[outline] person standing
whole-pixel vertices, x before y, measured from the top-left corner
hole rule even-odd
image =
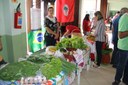
[[[121,79],[122,77],[122,81],[127,85],[128,85],[128,11],[127,9],[127,13],[126,13],[123,15],[121,17],[119,21],[119,25],[118,34],[119,38],[118,43],[118,47],[119,51],[118,49],[119,57],[119,59],[118,64],[116,69],[115,80],[112,84],[113,85],[119,85],[120,81],[121,83]]]
[[[48,14],[45,18],[44,24],[46,29],[45,36],[44,34],[46,44],[46,48],[48,46],[55,46],[56,42],[57,38],[58,40],[59,35],[59,31],[57,21],[57,19],[54,15],[53,17],[54,11],[54,9],[51,5],[48,9]]]
[[[113,67],[116,68],[118,61],[118,53],[117,55],[118,51],[117,45],[118,41],[118,30],[119,20],[122,15],[127,12],[128,8],[125,8],[125,7],[121,9],[120,12],[119,16],[113,20],[112,25],[113,23],[112,36],[112,42],[114,46],[114,49],[112,55],[111,64],[113,64]]]
[[[96,19],[97,19],[96,27],[94,35],[96,40],[96,45],[97,59],[97,63],[95,67],[99,67],[101,63],[102,57],[102,46],[104,41],[105,43],[105,28],[106,28],[103,17],[100,11],[96,11],[98,12],[94,12],[96,13],[94,14]]]
[[[112,21],[117,18],[120,14],[120,11],[117,11],[115,15],[113,16]]]
[[[84,19],[83,22],[83,33],[84,35],[88,35],[90,32],[91,28],[90,15],[88,14],[86,14]]]

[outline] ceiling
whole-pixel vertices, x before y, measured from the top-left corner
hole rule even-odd
[[[108,2],[114,1],[119,2],[127,2],[128,4],[128,0],[108,0]]]

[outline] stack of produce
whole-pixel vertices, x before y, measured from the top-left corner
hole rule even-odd
[[[84,40],[80,37],[75,37],[71,38],[65,38],[60,41],[62,42],[57,43],[56,47],[58,47],[56,48],[61,50],[59,51],[63,50],[62,51],[64,50],[65,52],[63,54],[66,59],[70,61],[75,61],[75,59],[73,55],[76,50],[79,49],[86,50],[87,46],[88,47],[84,42]],[[65,47],[66,51],[64,49]]]
[[[23,76],[24,78],[28,77],[32,77],[32,79],[35,75],[36,77],[36,73],[39,71],[41,71],[41,73],[48,79],[54,78],[55,77],[62,71],[67,75],[71,73],[75,70],[76,70],[76,65],[66,61],[67,60],[64,60],[60,58],[56,58],[55,56],[45,55],[33,55],[29,57],[29,59],[28,57],[26,61],[16,62],[18,63],[8,64],[7,66],[0,70],[0,79],[9,81],[14,80],[20,80]],[[68,50],[62,49],[61,50],[61,51],[65,52]]]
[[[8,64],[7,66],[0,70],[0,79],[5,80],[20,80],[21,78],[22,77],[35,76],[37,71],[39,70],[40,66],[36,64],[30,62],[24,61],[15,63],[11,64]]]
[[[60,59],[58,58],[52,58],[51,62],[48,63],[44,65],[41,69],[42,74],[48,79],[55,77],[57,76],[55,75],[58,75],[62,70],[62,63]]]
[[[75,69],[76,71],[76,65],[66,61],[66,60],[59,58],[52,58],[51,62],[45,64],[41,69],[42,74],[45,76],[46,76],[47,79],[54,78],[52,77],[56,77],[56,75],[57,75],[62,71],[67,75],[74,71]]]
[[[61,42],[57,43],[56,48],[57,46],[57,49],[65,48],[69,48],[82,49],[86,49],[87,47],[87,45],[86,45],[81,37],[74,37],[72,38],[64,38]]]

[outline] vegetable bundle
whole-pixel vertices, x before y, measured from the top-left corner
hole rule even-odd
[[[69,48],[82,49],[86,49],[87,47],[86,43],[85,45],[83,39],[80,37],[74,37],[72,38],[64,38],[61,42],[57,43],[57,46],[56,44],[57,49],[65,48]]]
[[[47,79],[49,79],[53,77],[57,77],[55,76],[58,75],[62,70],[62,64],[60,59],[58,58],[53,58],[50,63],[45,64],[41,69],[42,74],[45,76],[46,76]]]

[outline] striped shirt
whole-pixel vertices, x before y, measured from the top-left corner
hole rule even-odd
[[[103,19],[102,19],[98,21],[97,20],[95,32],[96,41],[105,42],[105,29],[106,27]]]

